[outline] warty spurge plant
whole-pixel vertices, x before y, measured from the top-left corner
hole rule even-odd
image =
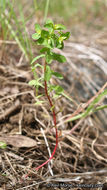
[[[62,31],[66,29],[64,25],[60,24],[54,24],[51,20],[47,20],[45,24],[44,25],[43,29],[41,28],[39,24],[35,24],[35,28],[36,32],[32,36],[33,39],[36,40],[37,45],[43,46],[41,50],[40,51],[41,54],[39,56],[35,57],[31,63],[32,71],[34,75],[34,80],[32,80],[28,83],[31,85],[35,87],[36,89],[36,99],[38,99],[39,100],[35,103],[38,104],[42,104],[41,97],[45,95],[43,94],[38,95],[38,91],[39,87],[40,87],[44,88],[45,94],[46,97],[50,105],[50,109],[52,112],[54,125],[56,132],[56,144],[52,154],[50,158],[45,162],[41,165],[36,168],[36,170],[37,170],[49,162],[53,157],[55,153],[56,149],[58,145],[58,132],[56,119],[55,104],[54,105],[55,98],[57,98],[62,94],[63,90],[64,89],[60,86],[51,84],[50,80],[52,76],[54,76],[60,79],[64,79],[63,78],[62,74],[59,73],[52,70],[51,67],[51,63],[52,65],[54,60],[55,60],[61,63],[66,62],[66,58],[62,55],[58,54],[53,51],[54,49],[55,48],[62,49],[64,48],[64,44],[63,41],[68,39],[70,36],[70,32],[64,32]],[[39,78],[36,72],[37,67],[39,67],[41,68],[44,76]],[[44,65],[37,63],[36,62],[36,61],[41,58],[44,58]],[[53,93],[53,98],[52,96]]]

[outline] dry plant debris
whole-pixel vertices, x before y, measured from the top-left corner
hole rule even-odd
[[[36,146],[36,141],[35,141],[32,139],[28,137],[21,135],[12,135],[14,136],[10,135],[8,135],[0,137],[0,141],[2,142],[6,142],[6,144],[8,144],[18,148],[25,147],[32,147]]]
[[[36,189],[64,189],[61,187],[53,187],[48,184],[60,184],[63,182],[66,184],[70,184],[74,185],[76,190],[80,189],[84,190],[88,188],[76,187],[79,184],[97,184],[97,188],[94,188],[95,190],[102,189],[101,184],[107,183],[107,134],[106,130],[107,122],[107,110],[100,111],[91,115],[87,118],[79,121],[75,121],[68,123],[64,123],[65,118],[66,118],[82,107],[84,108],[84,103],[85,103],[100,90],[107,80],[107,56],[105,52],[106,46],[103,47],[101,42],[97,41],[98,37],[104,34],[98,34],[87,40],[81,35],[82,42],[76,41],[76,37],[74,36],[75,41],[71,39],[65,46],[64,54],[67,58],[67,63],[64,63],[62,68],[55,63],[55,69],[63,73],[65,78],[63,85],[67,94],[71,96],[72,102],[64,97],[59,100],[59,102],[56,102],[59,131],[59,146],[56,153],[56,158],[46,166],[37,172],[33,169],[48,159],[50,152],[55,147],[55,132],[53,128],[49,129],[52,124],[52,116],[47,104],[43,104],[43,106],[34,106],[35,100],[36,102],[34,89],[28,85],[28,81],[33,77],[30,71],[29,64],[24,61],[24,59],[20,62],[22,55],[20,51],[15,43],[7,42],[2,52],[0,49],[0,139],[6,141],[8,145],[6,149],[0,149],[0,188],[8,190],[14,189],[16,190],[27,189],[31,190]],[[25,181],[21,181],[23,176],[30,171],[30,177]],[[70,132],[75,125],[78,125],[78,127],[71,136]],[[39,69],[37,73],[41,74]],[[55,79],[52,83],[56,83]],[[103,102],[107,102],[106,98]]]

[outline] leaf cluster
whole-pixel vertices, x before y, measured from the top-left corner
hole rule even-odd
[[[36,33],[33,34],[32,37],[36,41],[38,45],[42,45],[46,48],[41,49],[41,52],[48,52],[51,48],[51,50],[55,48],[62,49],[63,49],[64,45],[63,41],[68,39],[70,36],[70,32],[63,32],[61,31],[66,29],[66,27],[64,25],[60,24],[56,24],[54,25],[52,21],[48,19],[44,25],[44,28],[42,29],[39,24],[35,24],[35,27]]]
[[[49,92],[54,91],[57,97],[58,96],[63,92],[63,88],[58,85],[52,85],[50,84],[50,80],[52,76],[56,77],[60,79],[63,79],[63,77],[61,73],[56,72],[51,69],[50,64],[55,60],[61,63],[67,62],[65,56],[58,54],[53,51],[55,49],[53,48],[63,49],[64,47],[64,40],[67,40],[70,36],[70,32],[64,32],[62,31],[67,29],[66,28],[64,25],[60,24],[54,24],[52,20],[48,19],[44,25],[42,29],[39,24],[35,24],[35,29],[36,33],[33,34],[32,37],[36,42],[38,46],[39,45],[43,47],[39,50],[41,54],[33,59],[31,63],[33,72],[34,74],[35,80],[30,81],[29,84],[35,86],[37,90],[39,86],[42,87],[44,87],[43,86],[42,82],[45,80],[48,84],[48,88]],[[36,73],[35,71],[36,67],[40,67],[42,70],[42,71],[44,74],[43,80],[39,79],[36,77]],[[38,63],[34,63],[40,58],[44,58],[46,63],[46,68],[44,71],[44,67]]]

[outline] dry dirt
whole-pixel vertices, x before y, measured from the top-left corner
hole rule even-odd
[[[73,103],[64,97],[61,97],[56,103],[57,119],[59,134],[59,145],[53,160],[52,163],[46,165],[37,172],[33,169],[48,159],[49,155],[45,140],[41,128],[42,128],[49,144],[50,150],[53,151],[55,144],[55,132],[53,128],[52,115],[47,102],[41,106],[35,106],[35,90],[27,84],[33,77],[31,72],[30,65],[24,58],[21,60],[22,53],[20,51],[17,44],[8,43],[1,42],[0,55],[0,141],[3,141],[7,143],[7,149],[0,149],[0,190],[43,189],[43,190],[48,189],[66,189],[81,190],[90,189],[101,190],[99,189],[107,190],[107,118],[107,110],[101,111],[92,115],[87,118],[82,120],[78,124],[78,120],[73,122],[65,123],[65,117],[69,116],[76,110],[84,105],[90,98],[96,94],[107,81],[107,29],[101,31],[87,32],[83,30],[81,32],[76,27],[75,31],[73,28],[71,40],[66,42],[64,52],[58,52],[64,54],[67,58],[67,62],[62,65],[55,63],[53,69],[61,72],[64,76],[64,80],[60,82],[55,80],[51,81],[54,83],[58,82],[64,87],[65,91],[73,100]],[[71,129],[76,125],[79,127],[71,134],[70,133]],[[24,176],[30,171],[29,177],[25,179]],[[107,97],[103,102],[107,104]],[[38,72],[40,74],[39,69]]]

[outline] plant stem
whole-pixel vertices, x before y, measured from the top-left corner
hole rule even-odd
[[[51,108],[53,108],[52,110],[53,116],[54,125],[56,130],[56,144],[52,154],[50,158],[45,162],[36,168],[34,169],[37,170],[47,164],[53,157],[56,151],[56,149],[58,145],[58,133],[56,123],[56,115],[55,110],[53,106],[53,104],[49,94],[48,93],[47,82],[48,81],[44,80],[45,90],[45,94],[49,102]],[[44,75],[46,71],[46,66],[47,64],[45,60],[44,69]]]
[[[53,104],[49,94],[48,93],[47,81],[45,80],[44,79],[45,93],[45,94],[49,102],[50,106],[52,109],[53,119],[54,125],[56,132],[56,144],[54,149],[52,153],[50,158],[45,162],[36,168],[34,169],[37,170],[39,169],[48,163],[53,157],[56,151],[58,144],[58,132],[56,124],[56,118],[55,107],[54,109]],[[44,69],[44,76],[45,74],[46,70],[46,66],[47,64],[45,60]],[[30,173],[29,173],[24,177],[27,178],[28,177]]]

